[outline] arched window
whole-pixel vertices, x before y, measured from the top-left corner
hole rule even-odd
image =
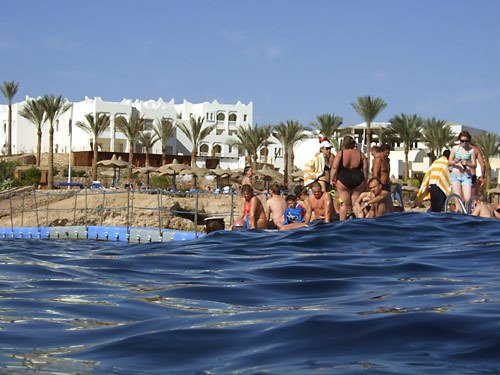
[[[229,116],[229,121],[236,122],[237,118],[237,115],[235,113],[231,113]]]
[[[200,147],[200,152],[201,156],[206,156],[208,154],[209,148],[208,144],[202,144]]]
[[[225,114],[223,112],[219,112],[217,115],[217,121],[224,121],[225,119]]]
[[[222,152],[222,148],[221,145],[217,144],[213,146],[212,150],[213,156],[220,156],[221,152]]]

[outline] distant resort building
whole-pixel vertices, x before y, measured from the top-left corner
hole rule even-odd
[[[173,119],[175,125],[182,122],[189,126],[189,118],[204,117],[204,126],[216,125],[215,129],[204,139],[199,148],[197,162],[201,167],[207,157],[215,158],[223,168],[243,168],[245,163],[244,150],[229,146],[228,141],[236,132],[238,126],[253,125],[253,103],[243,104],[239,101],[235,104],[221,104],[216,101],[199,103],[191,103],[185,100],[180,104],[176,104],[173,99],[167,102],[161,99],[148,101],[124,99],[120,102],[103,101],[100,97],[90,98],[86,97],[83,101],[71,103],[73,107],[62,115],[54,126],[54,153],[65,153],[91,150],[93,146],[92,136],[74,124],[85,121],[85,114],[110,114],[110,126],[98,139],[99,151],[122,153],[129,153],[128,141],[124,133],[120,132],[115,125],[117,117],[124,116],[127,120],[133,110],[137,110],[145,119],[145,130],[153,132],[153,125],[163,118]],[[12,154],[34,153],[36,149],[36,127],[20,115],[19,111],[30,97],[26,97],[26,101],[12,104]],[[192,146],[185,134],[176,127],[174,133],[167,145],[167,153],[171,155],[190,155]],[[6,155],[8,118],[8,105],[0,105],[0,144],[2,148],[2,154]],[[281,146],[277,144],[272,144],[269,155],[275,155],[275,162],[283,166]],[[48,152],[48,125],[45,123],[42,142],[42,152]],[[159,141],[153,147],[150,154],[161,154],[161,142]],[[134,153],[142,153],[142,147],[138,142],[134,147]],[[70,130],[70,119],[72,125]]]

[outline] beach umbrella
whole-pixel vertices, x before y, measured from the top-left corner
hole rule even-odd
[[[293,179],[293,181],[303,181],[304,179],[304,171],[300,170],[293,172],[291,175]]]
[[[264,178],[265,186],[267,181],[267,189],[269,189],[270,181],[273,179],[277,179],[282,176],[281,175],[280,173],[271,168],[270,168],[266,165],[264,165],[260,170],[256,171],[256,175],[261,176]]]
[[[191,167],[190,166],[183,164],[179,163],[175,157],[172,162],[172,163],[164,165],[157,169],[160,174],[160,176],[167,175],[173,176],[172,177],[172,191],[176,192],[176,176],[183,170],[188,169]]]
[[[213,174],[211,170],[206,168],[198,167],[195,165],[189,169],[185,169],[180,172],[179,175],[192,175],[194,178],[194,189],[198,188],[197,187],[197,179],[200,177],[206,176],[212,174]]]
[[[404,185],[402,188],[402,190],[408,192],[408,199],[411,201],[415,200],[412,197],[412,193],[418,192],[419,188],[416,187],[412,185]]]
[[[212,172],[216,177],[217,189],[221,188],[220,187],[220,178],[225,176],[229,176],[231,172],[220,167],[220,164],[217,164],[216,168],[212,170]]]
[[[391,179],[391,184],[394,184],[405,185],[405,182],[401,179],[397,178],[397,179],[395,178],[393,179]]]
[[[150,166],[144,166],[146,167],[139,168],[134,170],[134,172],[142,174],[146,174],[147,181],[146,182],[147,187],[149,190],[150,180],[150,173],[153,172],[157,172],[158,170],[158,168]]]
[[[128,162],[122,160],[122,157],[117,158],[115,153],[113,154],[111,158],[112,159],[102,160],[97,162],[97,165],[100,165],[106,167],[112,167],[113,169],[113,187],[115,188],[120,179],[120,169],[123,168],[128,167]],[[118,168],[118,179],[116,172]]]

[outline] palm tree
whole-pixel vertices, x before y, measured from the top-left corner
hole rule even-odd
[[[74,124],[86,132],[91,136],[93,140],[92,145],[93,154],[92,165],[92,180],[95,181],[97,180],[97,175],[98,147],[98,138],[105,130],[110,124],[110,116],[106,114],[96,114],[96,119],[92,113],[90,113],[85,115],[87,123],[79,121]]]
[[[490,189],[491,185],[491,172],[490,159],[495,156],[499,154],[500,150],[500,138],[497,134],[490,132],[482,132],[477,138],[477,144],[483,153],[485,160],[486,167],[486,171],[482,171],[482,172],[486,179],[486,190]]]
[[[198,117],[198,120],[192,117],[189,119],[190,127],[186,126],[186,124],[182,122],[179,122],[178,126],[181,131],[185,134],[192,144],[191,159],[191,165],[194,166],[196,165],[196,158],[198,150],[203,140],[216,128],[216,124],[209,126],[203,127],[204,121],[204,117]]]
[[[227,144],[233,147],[242,147],[246,151],[247,157],[247,162],[251,164],[255,171],[257,168],[257,158],[258,152],[268,141],[270,129],[269,127],[259,127],[256,125],[252,126],[247,124],[238,127],[235,134],[235,138],[228,139]]]
[[[284,181],[288,186],[289,180],[290,171],[289,167],[291,166],[292,172],[294,167],[294,153],[293,149],[298,142],[307,138],[308,138],[305,127],[297,121],[288,120],[286,123],[281,123],[275,126],[273,134],[282,144],[284,149]]]
[[[116,122],[116,126],[118,130],[124,133],[129,143],[129,159],[128,176],[128,180],[131,181],[132,179],[132,172],[134,153],[134,146],[138,139],[140,133],[144,128],[145,121],[143,117],[137,111],[133,109],[129,116],[128,120],[122,116],[117,117]]]
[[[375,133],[378,137],[378,145],[381,146],[385,144],[390,144],[396,141],[396,137],[389,127],[379,126],[381,127],[375,128],[373,129]]]
[[[454,143],[455,136],[449,124],[444,120],[439,120],[433,117],[429,119],[425,119],[422,131],[423,135],[423,139],[430,151],[432,161],[436,160],[436,159],[446,147],[450,147]]]
[[[144,131],[142,131],[139,135],[139,141],[145,151],[146,156],[145,165],[145,166],[149,166],[149,158],[150,152],[155,143],[160,139],[154,134],[150,132]]]
[[[264,155],[264,163],[266,164],[268,163],[269,151],[269,145],[274,143],[275,142],[270,142],[269,139],[272,135],[272,133],[273,125],[268,124],[261,127],[262,135],[263,140],[264,138],[264,143],[263,145],[265,154]]]
[[[319,134],[329,139],[329,141],[334,143],[335,149],[338,149],[338,135],[339,129],[343,122],[343,118],[335,115],[326,113],[316,117],[316,121],[310,124]]]
[[[36,162],[36,166],[39,167],[40,165],[41,152],[42,134],[42,129],[45,121],[44,117],[45,113],[42,107],[41,99],[36,100],[34,99],[28,99],[26,103],[19,112],[19,115],[23,117],[32,123],[37,129],[37,141]]]
[[[71,106],[71,104],[67,103],[67,100],[62,98],[62,96],[55,97],[54,95],[45,95],[40,99],[41,106],[45,114],[45,118],[49,123],[49,147],[48,170],[48,174],[47,178],[48,188],[51,189],[53,188],[53,170],[54,166],[53,157],[54,129],[54,123],[58,121],[59,117],[67,111]]]
[[[153,129],[153,130],[158,138],[162,144],[162,165],[165,165],[167,162],[167,145],[170,138],[173,134],[175,130],[175,128],[173,124],[173,120],[168,118],[163,118],[160,120],[156,120],[158,121],[157,125]]]
[[[387,105],[387,103],[382,99],[378,97],[365,96],[363,97],[358,97],[357,102],[351,103],[351,104],[355,110],[359,115],[366,123],[367,157],[368,170],[370,170],[371,148],[371,125],[374,120]]]
[[[3,85],[0,89],[3,94],[8,101],[8,142],[7,146],[8,156],[12,156],[12,99],[16,94],[18,90],[19,83],[13,81],[9,82],[3,81]]]
[[[390,120],[391,124],[389,128],[393,131],[400,141],[402,141],[404,145],[405,160],[404,177],[405,183],[408,179],[409,175],[409,168],[408,155],[409,151],[412,147],[412,144],[421,139],[422,136],[421,131],[423,125],[423,121],[420,117],[415,114],[411,115],[402,114],[395,116]]]

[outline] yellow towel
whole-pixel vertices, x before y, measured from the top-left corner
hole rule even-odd
[[[325,161],[323,153],[317,153],[315,157],[305,164],[304,169],[304,186],[307,186],[318,179],[319,177],[323,175],[325,167]]]
[[[448,159],[443,156],[433,162],[429,169],[423,178],[421,186],[416,196],[424,200],[430,200],[430,185],[433,184],[437,185],[443,192],[445,195],[449,195],[451,191],[450,186],[450,174],[449,170]]]

